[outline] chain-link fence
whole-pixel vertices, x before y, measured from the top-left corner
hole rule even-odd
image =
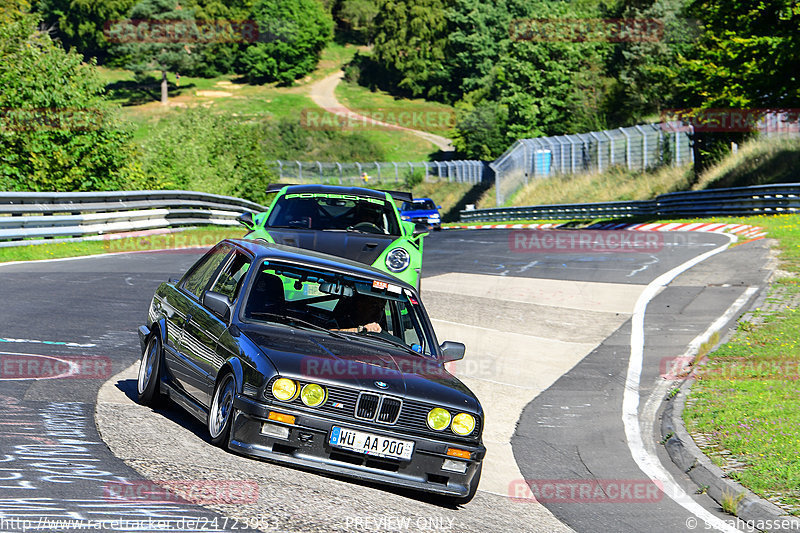
[[[299,183],[310,182],[333,184],[374,183],[405,183],[409,181],[444,181],[476,184],[485,179],[490,179],[491,170],[488,164],[480,161],[459,161],[423,162],[356,162],[352,163],[332,162],[272,161],[268,163],[275,171],[281,179],[292,180]]]
[[[589,133],[519,140],[489,166],[495,171],[496,201],[499,207],[518,190],[534,178],[590,172],[601,172],[615,165],[644,170],[665,165],[677,166],[693,162],[692,139],[693,132],[732,132],[755,131],[766,137],[800,135],[800,113],[797,109],[780,111],[764,109],[711,109],[690,113],[691,110],[674,110],[663,113],[663,122]]]
[[[666,130],[659,123],[580,134],[519,140],[491,165],[496,174],[496,201],[499,206],[515,192],[528,183],[529,179],[586,172],[601,172],[612,166],[621,165],[631,169],[646,169],[667,164],[680,165],[691,162],[693,157],[688,132]]]

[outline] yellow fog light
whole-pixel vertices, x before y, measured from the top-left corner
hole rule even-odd
[[[304,404],[310,407],[316,407],[322,405],[326,398],[326,391],[322,386],[315,384],[307,384],[302,387],[300,398]]]
[[[461,413],[456,415],[453,419],[451,427],[452,431],[458,435],[465,436],[471,433],[474,429],[476,424],[475,419],[472,415],[465,413]]]
[[[280,378],[274,382],[272,386],[272,393],[275,398],[282,401],[290,401],[296,397],[297,389],[297,384],[292,380],[285,378]]]
[[[451,416],[447,410],[440,408],[434,408],[427,414],[427,422],[430,428],[439,431],[446,429],[450,422]]]

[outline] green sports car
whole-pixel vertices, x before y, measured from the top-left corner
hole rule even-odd
[[[306,185],[271,185],[266,192],[279,192],[267,211],[255,214],[245,213],[238,220],[251,231],[245,237],[307,249],[351,259],[376,267],[418,288],[422,261],[423,239],[428,229],[402,220],[394,200],[411,201],[411,193],[382,191],[363,188],[311,184]]]

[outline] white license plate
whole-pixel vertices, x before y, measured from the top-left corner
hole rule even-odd
[[[410,460],[414,449],[414,442],[386,437],[369,433],[333,426],[329,442],[333,446],[357,452],[380,457],[406,460]]]

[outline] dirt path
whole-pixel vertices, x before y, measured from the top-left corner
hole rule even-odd
[[[370,124],[384,128],[406,131],[431,142],[443,151],[448,152],[454,150],[451,140],[438,135],[397,125],[374,120],[350,110],[338,101],[335,95],[335,89],[344,75],[341,70],[318,81],[311,85],[309,95],[316,104],[327,111],[340,116],[346,117],[350,120],[364,121]]]

